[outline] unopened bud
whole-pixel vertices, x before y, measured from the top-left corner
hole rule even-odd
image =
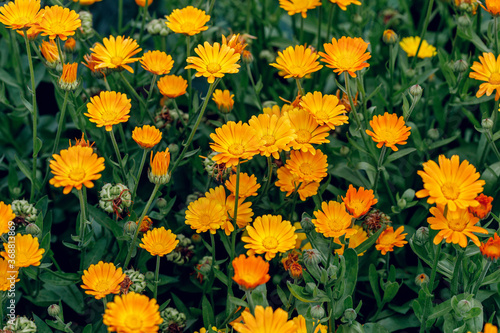
[[[398,36],[393,30],[389,29],[388,29],[383,32],[383,41],[388,44],[393,44],[397,42]]]
[[[166,207],[167,205],[167,201],[163,198],[159,198],[156,203],[156,206],[161,209]]]
[[[353,22],[356,24],[361,24],[363,21],[363,19],[361,15],[355,14],[353,17]]]
[[[412,85],[414,86],[410,87],[410,93],[413,97],[418,99],[419,98],[421,97],[423,90],[420,85]]]
[[[357,314],[355,310],[351,308],[344,310],[344,318],[347,322],[351,322],[356,320],[357,316]]]
[[[349,154],[350,150],[348,146],[342,146],[340,149],[340,155],[344,157],[345,157]]]
[[[417,275],[415,279],[415,284],[420,287],[425,283],[428,283],[430,279],[429,278],[425,273],[420,273],[422,274]]]
[[[439,139],[440,135],[439,130],[435,128],[432,128],[427,131],[427,133],[428,137],[433,140],[435,140]]]
[[[467,62],[465,60],[459,59],[461,60],[458,60],[454,63],[453,68],[454,72],[461,73],[462,73],[468,70],[469,66]]]
[[[493,128],[494,123],[492,119],[488,118],[484,118],[486,119],[483,119],[481,124],[483,128],[484,129],[488,130],[492,128]]]
[[[124,226],[124,230],[125,234],[132,235],[130,236],[134,235],[137,229],[137,225],[136,223],[132,221],[127,221]]]
[[[301,265],[297,262],[295,262],[290,265],[289,270],[288,270],[291,277],[297,280],[301,279],[303,275],[303,269]]]
[[[155,275],[152,271],[147,271],[149,272],[146,272],[145,276],[146,280],[149,280],[150,281],[154,279]]]
[[[472,23],[470,19],[467,15],[461,15],[457,20],[458,27],[459,26],[463,28],[469,28]]]
[[[173,143],[172,143],[168,145],[169,150],[171,154],[174,154],[178,152],[179,150],[179,146],[177,144]]]
[[[303,217],[301,221],[300,220],[300,224],[302,228],[305,232],[309,232],[315,229],[315,227],[310,217]]]
[[[429,239],[429,231],[428,227],[421,227],[416,231],[415,236],[415,238],[417,242],[421,244],[421,245],[426,243]]]
[[[55,318],[56,317],[57,317],[60,312],[60,308],[59,305],[55,304],[53,304],[49,306],[47,311],[50,316]]]
[[[31,223],[26,226],[26,233],[31,235],[34,237],[39,237],[41,234],[41,230],[36,224],[32,223]]]
[[[457,309],[461,314],[465,314],[469,312],[472,308],[472,303],[469,301],[465,299],[462,300],[457,303]]]
[[[320,252],[318,250],[314,249],[308,249],[303,251],[303,260],[306,265],[318,265],[321,261],[322,257]]]
[[[318,320],[323,318],[325,315],[325,311],[322,305],[316,305],[311,307],[311,315],[313,318]]]
[[[402,199],[399,199],[397,203],[399,209],[400,208],[402,211],[405,208],[407,203],[405,199],[404,198],[400,198]]]

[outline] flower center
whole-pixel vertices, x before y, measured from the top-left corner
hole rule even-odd
[[[296,133],[297,135],[296,142],[301,144],[310,142],[311,137],[311,133],[303,128]]]
[[[452,219],[448,220],[448,225],[450,229],[456,231],[460,232],[464,230],[465,229],[467,225],[467,221],[461,218],[455,218],[457,219]]]
[[[82,168],[77,168],[79,169],[75,169],[70,172],[69,177],[72,180],[76,182],[79,182],[85,178],[85,170]]]
[[[118,66],[122,64],[123,58],[118,56],[115,56],[111,58],[111,63],[116,66]]]
[[[378,134],[381,139],[386,142],[391,143],[395,142],[395,135],[396,133],[390,129],[383,129],[385,130],[380,130],[380,132]]]
[[[353,64],[355,57],[354,57],[350,54],[345,54],[338,58],[338,61],[339,67],[347,69],[353,67]]]
[[[489,83],[495,85],[500,85],[500,73],[498,73],[494,72],[496,73],[492,73],[489,80]]]
[[[269,236],[263,240],[263,245],[267,250],[274,249],[277,247],[278,243],[277,239],[275,237]]]
[[[500,257],[500,244],[492,244],[488,246],[487,246],[485,250],[482,252],[484,253],[490,257],[492,258],[496,258]]]
[[[331,231],[338,232],[342,230],[343,228],[343,227],[342,223],[338,223],[338,221],[333,219],[329,219],[328,222],[328,227],[329,227]]]
[[[273,145],[276,141],[274,137],[271,135],[266,135],[262,137],[262,140],[266,141],[265,142],[264,146],[269,146]]]
[[[164,247],[161,243],[158,243],[154,244],[153,248],[154,252],[163,252],[164,248]]]
[[[132,315],[129,313],[126,318],[124,323],[126,327],[132,330],[138,330],[142,328],[142,321],[138,316]]]
[[[300,172],[306,175],[308,175],[312,174],[312,168],[310,164],[308,163],[302,163],[299,168]]]
[[[459,194],[460,194],[458,186],[454,183],[444,183],[442,187],[442,192],[446,199],[450,200],[454,200],[458,198]]]
[[[185,32],[191,32],[194,28],[194,24],[191,22],[186,22],[181,25],[181,30]]]
[[[98,280],[98,281],[94,287],[94,291],[95,290],[99,292],[106,292],[109,290],[110,284],[108,280]]]
[[[380,240],[379,244],[384,245],[392,245],[394,244],[396,240],[394,234],[395,233],[387,233],[389,234],[385,234]]]
[[[292,65],[289,69],[290,73],[295,76],[299,76],[299,75],[303,74],[304,71],[302,67],[297,65]]]
[[[321,110],[316,113],[316,118],[320,119],[318,120],[323,120],[323,121],[328,119],[329,117],[327,113],[325,111]]]
[[[207,71],[211,73],[211,74],[219,72],[221,70],[221,66],[217,63],[209,63],[207,66]]]
[[[355,214],[356,216],[364,210],[366,205],[365,205],[363,201],[359,200],[354,200],[350,202],[349,201],[348,209],[350,212]]]
[[[28,256],[24,253],[16,253],[15,256],[15,260],[18,265],[21,265],[25,264],[28,260]]]
[[[204,215],[202,215],[199,219],[200,224],[205,225],[205,226],[210,224],[210,216],[206,214]]]
[[[228,149],[229,153],[233,155],[238,156],[242,154],[243,154],[244,150],[243,146],[241,144],[235,143],[228,147]]]

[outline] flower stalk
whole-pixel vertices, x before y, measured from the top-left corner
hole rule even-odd
[[[157,292],[159,281],[160,260],[160,256],[158,254],[156,257],[156,264],[155,277],[154,286],[155,284],[154,293],[154,298],[157,299]]]
[[[126,181],[127,178],[124,169],[125,167],[122,160],[120,151],[119,150],[114,134],[113,130],[112,130],[108,132],[110,133],[110,135],[117,158],[119,165],[121,171],[123,176],[123,181]]]

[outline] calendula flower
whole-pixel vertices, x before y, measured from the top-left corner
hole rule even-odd
[[[417,198],[430,197],[426,200],[429,204],[448,205],[449,211],[455,211],[458,209],[465,209],[469,207],[477,207],[481,204],[475,200],[478,194],[482,192],[485,181],[479,180],[480,174],[476,172],[476,168],[466,160],[460,163],[458,155],[453,155],[449,160],[443,155],[439,155],[439,165],[431,160],[423,164],[424,170],[416,172],[422,177],[424,184],[424,188],[416,193]]]
[[[13,213],[13,211],[10,204],[6,205],[3,201],[1,202],[0,203],[0,235],[4,234],[9,232],[9,222],[15,220],[13,219],[17,216]]]
[[[210,144],[211,149],[219,153],[212,158],[217,164],[225,163],[226,167],[236,166],[240,160],[249,160],[253,158],[253,156],[259,153],[259,140],[254,131],[248,124],[243,124],[241,121],[237,123],[230,121],[228,123],[219,128],[215,128],[215,133],[210,134],[211,139],[215,142]]]
[[[291,45],[282,52],[284,53],[278,51],[278,56],[276,59],[276,63],[271,63],[270,65],[283,71],[286,73],[285,78],[302,78],[321,69],[323,67],[317,60],[319,59],[319,55],[303,45],[296,45],[295,48]],[[284,2],[288,2],[288,0],[280,0],[280,4]]]
[[[156,153],[153,159],[153,152],[151,152],[150,161],[150,169],[148,175],[150,181],[155,184],[164,184],[168,183],[170,179],[170,175],[168,171],[170,163],[170,155],[169,148],[167,148],[162,153],[161,151]]]
[[[327,138],[331,127],[324,125],[319,125],[311,113],[304,109],[300,108],[294,108],[288,112],[288,118],[292,127],[295,131],[296,136],[291,145],[294,150],[300,150],[303,152],[310,152],[314,154],[317,152],[311,144],[319,144],[331,142]]]
[[[496,262],[500,256],[500,237],[495,233],[493,237],[489,238],[486,243],[481,243],[480,248],[482,255],[488,259]]]
[[[180,33],[186,35],[192,36],[208,29],[208,28],[205,24],[210,20],[210,16],[206,15],[205,11],[199,9],[192,6],[187,7],[182,9],[174,9],[170,16],[166,16],[167,21],[166,23],[167,27],[176,33]]]
[[[146,149],[151,149],[161,141],[162,137],[162,132],[154,126],[145,125],[142,127],[136,127],[132,133],[132,138],[141,148]]]
[[[0,291],[6,291],[11,289],[13,284],[20,281],[18,277],[19,272],[19,268],[17,267],[11,267],[7,260],[0,258]]]
[[[479,202],[480,205],[476,207],[469,207],[469,212],[480,219],[483,219],[488,217],[491,211],[492,207],[492,205],[493,197],[487,196],[481,193],[480,195],[475,198],[475,200]]]
[[[118,294],[120,291],[120,283],[125,279],[126,275],[122,271],[122,267],[118,268],[112,263],[105,263],[101,261],[97,264],[92,264],[84,273],[82,277],[83,284],[80,288],[85,289],[85,294],[93,295],[96,299],[100,299],[109,294]]]
[[[170,55],[168,55],[164,52],[155,50],[157,51],[149,51],[144,54],[141,59],[140,62],[142,66],[145,70],[150,72],[156,75],[164,75],[170,73],[174,63],[174,61]]]
[[[0,8],[0,22],[2,23],[7,27],[14,30],[26,30],[38,22],[39,22],[42,13],[40,13],[40,0],[17,0],[9,2]]]
[[[408,37],[402,38],[399,44],[402,49],[406,52],[408,57],[415,57],[418,47],[420,43],[420,36],[414,37]],[[419,49],[418,57],[422,59],[431,57],[437,54],[435,46],[430,45],[425,39],[421,44],[420,51]]]
[[[146,232],[150,230],[153,223],[152,219],[148,216],[146,214],[143,219],[139,226],[139,221],[136,221],[136,225],[138,226],[139,230],[139,232]]]
[[[92,147],[94,144],[94,142],[90,143],[90,140],[85,140],[84,134],[82,131],[82,135],[80,139],[76,138],[75,137],[75,142],[73,145],[70,139],[69,141],[69,145],[70,147],[75,146],[88,147]]]
[[[131,100],[127,99],[127,95],[118,92],[110,91],[102,91],[99,96],[90,97],[90,103],[87,104],[88,113],[84,113],[85,116],[89,117],[90,122],[95,123],[97,127],[105,127],[106,131],[112,131],[112,126],[123,122],[127,122],[130,117],[129,113],[131,108]]]
[[[322,58],[321,61],[325,62],[327,67],[332,68],[335,73],[340,74],[347,71],[351,77],[356,77],[355,72],[369,66],[369,65],[366,61],[371,58],[370,52],[366,52],[368,45],[363,39],[358,37],[356,38],[342,36],[339,40],[333,38],[331,43],[324,44],[325,53],[320,51],[319,54]]]
[[[280,7],[287,11],[290,16],[295,15],[293,14],[301,13],[302,17],[305,18],[307,17],[307,10],[313,9],[321,5],[320,0],[279,0]]]
[[[396,33],[391,29],[386,29],[388,30],[384,30],[383,35],[383,41],[388,44],[393,44],[397,41],[398,37]]]
[[[159,331],[159,326],[163,321],[160,315],[159,306],[154,298],[150,299],[146,296],[132,292],[120,296],[116,296],[112,302],[107,303],[103,319],[103,323],[108,327],[108,332],[138,333],[137,332],[153,333]]]
[[[290,155],[290,159],[287,161],[285,166],[289,169],[292,174],[298,176],[300,182],[321,182],[322,179],[328,175],[326,173],[328,165],[327,160],[327,156],[320,151],[322,150],[316,150],[316,153],[314,154],[310,152],[304,153],[300,151],[291,151]]]
[[[97,2],[103,1],[101,0],[73,0],[73,2],[79,2],[80,5],[85,6],[91,5]]]
[[[48,182],[56,187],[64,187],[63,193],[67,194],[74,188],[80,190],[83,185],[88,188],[92,188],[94,185],[92,181],[99,179],[101,176],[100,172],[104,170],[104,158],[96,155],[91,147],[73,146],[61,151],[59,155],[55,154],[52,157],[54,158],[50,162],[51,171],[55,176]]]
[[[145,7],[146,6],[146,2],[147,2],[147,6],[150,6],[153,2],[153,0],[135,0],[136,4],[141,7]]]
[[[105,76],[105,75],[109,71],[105,68],[96,68],[96,67],[99,63],[97,58],[96,58],[94,54],[89,54],[91,55],[84,55],[84,60],[86,61],[81,63],[92,71],[91,72],[91,73],[93,77],[97,78],[101,78]]]
[[[346,206],[347,211],[352,214],[354,218],[358,218],[366,214],[371,208],[374,205],[379,201],[374,197],[373,190],[365,190],[362,186],[358,190],[351,185],[350,184],[345,198],[343,196],[342,199]]]
[[[273,311],[272,307],[264,307],[257,305],[254,311],[255,316],[248,312],[243,311],[241,314],[243,322],[235,322],[231,323],[235,331],[241,333],[271,332],[282,333],[296,333],[297,327],[293,320],[288,320],[288,313],[280,308]]]
[[[238,62],[240,58],[240,54],[236,53],[233,49],[226,45],[221,45],[217,42],[212,45],[205,41],[204,45],[199,45],[194,50],[199,57],[189,57],[185,60],[190,64],[184,68],[187,69],[194,69],[198,72],[194,76],[199,77],[203,76],[207,78],[208,83],[213,83],[215,79],[224,77],[224,74],[233,73],[238,73],[240,66]]]
[[[365,241],[368,239],[368,234],[361,226],[355,225],[353,227],[357,232],[349,237],[345,236],[346,242],[348,239],[348,248],[352,248],[355,249]],[[343,255],[345,247],[345,245],[340,242],[340,238],[334,238],[334,242],[342,246],[340,249],[336,249],[335,252],[336,253],[340,255]],[[358,256],[363,256],[366,251],[359,253],[358,252]]]
[[[496,102],[500,97],[500,54],[496,59],[493,53],[488,53],[484,52],[482,56],[479,56],[479,62],[474,61],[474,62],[471,68],[472,70],[469,75],[469,77],[480,81],[486,81],[479,86],[479,89],[476,94],[477,99],[485,94],[489,97],[496,90],[495,98]],[[500,4],[499,9],[500,11]]]
[[[306,318],[301,315],[299,315],[291,320],[296,324],[297,328],[297,329],[296,333],[308,333],[306,325]],[[313,333],[326,333],[328,332],[328,328],[326,325],[318,324],[315,329]]]
[[[161,94],[169,98],[175,98],[184,95],[186,91],[188,84],[186,80],[180,76],[172,75],[166,75],[160,79],[157,83],[159,89]]]
[[[186,219],[185,223],[198,233],[209,231],[213,234],[215,234],[217,229],[223,227],[226,222],[226,211],[225,207],[215,200],[211,200],[207,198],[203,197],[190,203],[186,212]]]
[[[351,227],[352,216],[346,211],[345,203],[339,203],[335,201],[331,201],[327,202],[323,202],[321,208],[322,210],[312,212],[316,218],[311,221],[316,227],[316,231],[322,234],[326,237],[340,237],[344,235],[347,237],[356,233],[357,231]]]
[[[62,40],[66,40],[68,36],[73,36],[76,30],[81,27],[81,21],[78,14],[74,11],[57,5],[56,6],[46,7],[44,9],[44,13],[39,22],[39,25],[42,31],[42,36],[47,36],[51,39],[58,37]]]
[[[405,122],[403,116],[398,117],[396,114],[390,114],[386,112],[384,115],[375,115],[370,122],[370,125],[373,130],[366,130],[366,133],[372,137],[373,141],[377,142],[377,147],[381,149],[384,145],[390,148],[394,151],[399,151],[395,144],[402,145],[407,143],[406,141],[410,135],[410,127],[405,126]]]
[[[299,176],[291,173],[291,172],[285,165],[277,170],[277,176],[278,180],[274,184],[279,187],[282,192],[287,192],[286,195],[288,197],[297,190],[300,198],[300,200],[305,201],[309,197],[316,195],[319,187],[319,182],[313,181],[308,182],[304,181],[301,182]],[[297,187],[300,183],[300,187],[297,189]]]
[[[234,94],[231,94],[229,90],[225,90],[223,91],[217,88],[213,94],[213,96],[212,100],[216,103],[217,107],[220,111],[224,113],[228,113],[232,111],[234,104]]]
[[[70,37],[71,38],[68,38],[64,44],[64,48],[66,51],[73,52],[76,46],[76,40],[74,38]]]
[[[479,4],[477,0],[455,0],[455,5],[457,8],[466,12],[470,12],[474,15],[475,15]]]
[[[63,72],[59,80],[59,86],[64,90],[71,91],[76,89],[78,85],[77,76],[78,63],[67,63],[63,65]]]
[[[257,196],[257,190],[262,186],[257,183],[257,178],[253,175],[249,175],[246,173],[240,173],[239,182],[239,187],[238,198],[244,198],[252,196]],[[225,183],[226,188],[234,195],[236,195],[236,185],[237,175],[233,173]]]
[[[234,226],[231,220],[232,220],[234,214],[235,204],[235,199],[234,195],[230,195],[226,197],[226,192],[223,186],[221,185],[205,193],[205,197],[210,200],[214,201],[221,205],[224,209],[226,213],[223,218],[224,222],[222,227],[227,235],[230,235],[234,230]],[[251,208],[251,202],[244,202],[244,198],[240,198],[238,201],[238,214],[236,222],[239,228],[244,228],[248,223],[252,221],[252,217],[254,214]]]
[[[234,34],[228,37],[228,40],[223,34],[222,37],[222,45],[226,45],[230,47],[235,50],[235,53],[237,53],[243,56],[244,50],[247,46],[248,45],[246,42],[244,37],[240,36],[240,34]]]
[[[278,252],[283,253],[294,248],[297,236],[295,233],[295,229],[289,221],[282,220],[282,216],[264,215],[255,219],[252,225],[245,228],[249,235],[242,237],[242,241],[247,244],[243,245],[248,250],[246,255],[261,254],[265,254],[266,260],[270,260],[275,257]]]
[[[313,93],[308,93],[301,99],[300,106],[302,107],[310,113],[319,125],[325,125],[334,130],[336,126],[340,126],[348,123],[348,117],[345,113],[345,107],[339,103],[339,99],[334,95],[324,95],[320,92],[317,91]]]
[[[29,30],[16,30],[16,32],[20,35],[24,37],[26,31],[26,35],[29,41],[34,41],[42,31],[39,25],[40,20],[43,15],[44,10],[42,9],[41,9],[37,15],[38,19],[39,20],[32,24],[30,28],[27,29]]]
[[[444,238],[448,244],[449,243],[459,244],[461,247],[465,248],[468,242],[467,237],[471,239],[475,245],[479,247],[480,243],[478,237],[472,233],[477,233],[488,234],[487,230],[476,225],[479,221],[479,219],[468,212],[468,210],[459,208],[453,211],[449,209],[445,218],[442,206],[430,207],[430,213],[434,216],[427,219],[431,229],[436,230],[440,230],[434,239],[434,244],[439,244]]]
[[[163,227],[159,228],[154,228],[153,230],[149,230],[143,237],[141,241],[140,247],[144,249],[149,252],[153,256],[158,256],[162,257],[167,254],[173,251],[176,247],[179,242],[176,235],[171,232],[171,230],[167,230]]]
[[[388,252],[392,252],[395,246],[398,247],[402,247],[409,242],[405,241],[406,233],[402,234],[404,227],[400,226],[395,232],[393,227],[388,227],[381,233],[376,242],[376,249],[380,251],[383,256]]]
[[[338,5],[343,11],[346,11],[348,6],[352,4],[357,5],[361,5],[361,2],[358,0],[330,0],[330,2],[331,2]]]
[[[54,68],[59,60],[59,55],[56,43],[55,44],[54,40],[49,40],[49,42],[45,41],[42,41],[42,43],[39,47],[43,57],[44,57],[47,62],[47,65],[52,68]]]
[[[262,284],[264,284],[270,279],[269,270],[269,263],[264,261],[261,257],[250,256],[246,257],[243,253],[240,256],[234,259],[232,263],[234,270],[234,275],[233,280],[242,288],[246,290],[251,290]]]
[[[3,244],[4,248],[4,251],[0,253],[0,255],[11,263],[13,261],[15,267],[20,267],[39,266],[41,262],[42,256],[45,252],[45,250],[39,248],[39,242],[37,237],[33,237],[31,234],[21,235],[19,232],[15,237],[9,236],[9,242]]]
[[[259,148],[261,156],[272,156],[276,159],[279,159],[279,154],[282,150],[289,151],[290,149],[289,145],[295,138],[295,132],[290,123],[289,119],[286,117],[278,117],[275,115],[261,114],[258,116],[253,116],[248,122],[251,128],[255,129],[255,134],[259,142]]]
[[[500,3],[497,1],[499,0],[485,0],[485,5],[482,4],[484,3],[480,3],[482,8],[488,12],[493,16],[498,16],[500,13]]]
[[[90,49],[93,53],[93,56],[97,63],[94,68],[104,68],[120,70],[124,69],[132,73],[134,72],[132,68],[129,64],[140,60],[140,58],[131,58],[142,50],[134,39],[121,36],[115,37],[111,36],[103,39],[103,44],[97,43]]]

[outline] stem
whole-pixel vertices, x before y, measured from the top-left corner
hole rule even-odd
[[[123,22],[123,0],[119,0],[118,5],[118,33],[121,34]]]
[[[156,265],[155,278],[155,285],[154,294],[154,298],[157,299],[157,289],[159,282],[159,277],[160,261],[160,257],[161,256],[157,255]]]
[[[322,7],[324,6],[319,6],[318,9],[318,19],[317,36],[317,44],[316,48],[319,52],[319,50],[321,43],[321,29],[322,21],[321,23],[322,15]]]
[[[123,149],[125,154],[128,154],[128,147],[126,143],[127,142],[125,136],[122,123],[121,122],[118,126],[120,137],[122,145],[122,149]]]
[[[489,129],[484,132],[488,141],[490,144],[498,159],[500,160],[500,153],[493,140],[491,133],[491,129]]]
[[[83,190],[84,189],[79,189],[78,192],[80,204],[80,209],[81,213],[79,239],[80,239],[79,244],[80,249],[81,247],[81,253],[80,270],[83,271],[85,258],[85,249],[84,245],[85,237],[86,213],[86,209],[85,207],[86,203],[84,199]]]
[[[432,293],[435,279],[437,271],[437,266],[439,261],[439,257],[441,250],[442,246],[442,242],[440,242],[436,251],[434,260],[432,268],[431,275],[429,282],[427,286],[429,293]],[[426,331],[426,324],[428,316],[427,313],[427,307],[428,309],[429,305],[432,306],[431,302],[432,295],[428,296],[427,296],[424,302],[423,317],[421,323],[420,329],[420,333],[422,333]],[[446,218],[446,214],[444,214],[445,216]]]
[[[151,82],[149,91],[145,106],[146,110],[146,112],[150,118],[151,119],[153,125],[155,123],[153,117],[149,112],[148,106],[152,96],[152,93],[154,89],[157,76],[158,75],[154,74]]]
[[[389,59],[390,63],[389,70],[390,77],[389,96],[389,106],[390,104],[389,112],[391,112],[392,114],[393,108],[393,90],[394,82],[393,84],[394,74],[394,61],[393,59],[394,55],[394,51],[392,43],[389,47]]]
[[[184,119],[184,118],[181,113],[180,109],[177,104],[175,99],[176,98],[172,99],[174,106],[177,112],[179,118],[185,130],[187,127],[187,125]]]
[[[298,92],[301,96],[304,96],[305,94],[300,82],[300,79],[296,77],[295,78],[297,84]]]
[[[126,180],[126,175],[124,169],[124,167],[120,152],[115,138],[113,130],[109,131],[113,145],[118,161],[120,168],[121,171],[124,178],[123,179],[124,183]]]
[[[441,251],[442,246],[442,242],[438,244],[438,248],[437,248],[435,256],[434,261],[432,268],[431,274],[428,286],[429,286],[429,290],[432,294],[434,282],[436,276],[438,263],[439,262],[439,258]]]
[[[143,151],[143,155],[141,160],[140,167],[138,170],[137,176],[136,178],[136,182],[132,195],[132,202],[134,202],[140,179],[145,162],[147,155],[147,154],[149,151],[149,149],[144,149]]]
[[[188,101],[188,111],[191,118],[192,112],[192,103],[193,99],[192,92],[192,81],[191,68],[189,68],[188,70],[187,68],[188,82],[188,92],[189,96]],[[187,60],[190,56],[190,35],[186,36],[186,58]]]
[[[65,116],[66,106],[67,108],[68,97],[69,91],[66,91],[65,94],[62,109],[60,115],[56,137],[53,147],[52,151],[51,156],[54,155],[58,148],[58,146],[63,127],[64,120]]]
[[[251,70],[250,63],[248,63],[246,64],[247,68],[247,72],[253,88],[255,94],[257,99],[259,109],[262,109],[262,105],[260,97],[258,92],[257,91],[256,86]]]
[[[246,289],[245,292],[249,307],[250,312],[253,314],[254,314],[255,305],[253,304],[253,300],[251,296],[251,290]]]
[[[60,60],[62,68],[63,66],[64,68],[64,62],[63,51],[60,44],[60,38],[56,38],[57,42],[57,47]]]
[[[107,300],[106,296],[102,298],[103,302],[104,309],[108,308],[107,307]]]
[[[141,24],[141,28],[139,38],[139,45],[142,45],[144,28],[145,26],[145,19],[147,15],[148,5],[149,7],[149,2],[150,1],[146,0],[145,5],[143,8],[143,15]]]
[[[381,170],[385,156],[387,149],[388,148],[384,145],[382,148],[377,165],[376,176],[375,175],[374,186],[374,191],[376,197],[377,193],[377,192],[380,175]]]
[[[140,217],[138,221],[140,221],[139,224],[140,224],[146,215],[152,203],[161,184],[155,184],[155,186],[151,195]],[[129,249],[127,255],[124,265],[123,264],[124,269],[126,269],[130,261],[133,250],[135,246],[135,243],[137,239],[139,231],[139,226],[136,230]]]
[[[300,38],[299,42],[302,43],[303,43],[304,29],[304,18],[301,14],[300,32]]]
[[[458,295],[459,278],[462,261],[465,253],[465,249],[461,249],[456,248],[457,255],[457,259],[453,270],[453,274],[451,282],[451,291],[453,295]]]
[[[415,55],[412,61],[410,68],[414,67],[422,44],[424,39],[425,35],[432,11],[434,0],[429,0],[429,4],[428,6],[426,15],[420,36],[420,41]]]
[[[236,173],[236,177],[235,196],[235,202],[233,220],[235,225],[235,229],[237,229],[237,220],[238,206],[239,196],[240,176],[240,162],[238,161],[237,169]]]
[[[129,90],[134,96],[137,101],[139,102],[141,109],[141,114],[145,108],[146,110],[146,106],[143,100],[139,95],[137,92],[131,85],[125,77],[123,73],[124,72],[121,72],[119,73],[122,79]],[[141,120],[143,117],[143,113],[141,116]]]
[[[292,204],[292,208],[289,215],[288,220],[291,221],[293,217],[293,214],[295,209],[298,193],[298,191],[302,184],[302,182],[301,181],[295,189],[293,196]]]
[[[491,265],[491,260],[487,260],[487,263],[485,267],[484,267],[478,280],[477,280],[472,293],[475,296],[479,290],[480,287]]]
[[[271,182],[273,167],[272,161],[272,157],[270,156],[267,157],[268,167],[268,175],[267,180],[264,186],[263,190],[261,194],[263,196],[266,194],[269,189],[270,184]]]
[[[335,6],[332,2],[331,5],[329,15],[326,32],[327,33],[327,37],[326,41],[328,42],[328,41],[330,37],[331,36],[330,31],[332,24],[333,16],[335,8]]]

